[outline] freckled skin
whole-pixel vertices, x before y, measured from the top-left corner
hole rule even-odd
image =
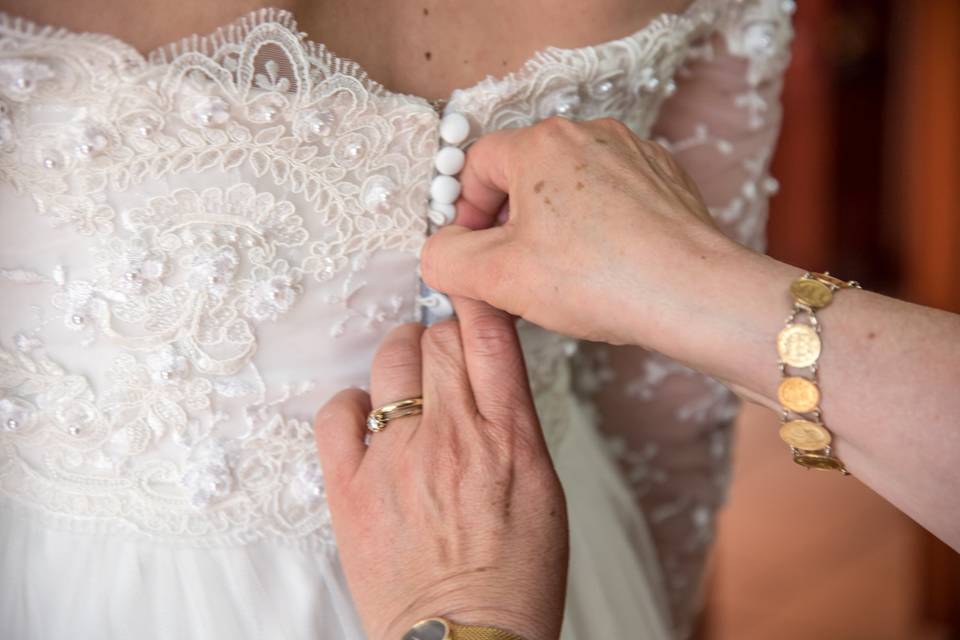
[[[541,180],[534,184],[534,192],[539,194],[542,190],[545,184],[546,183],[542,180]]]

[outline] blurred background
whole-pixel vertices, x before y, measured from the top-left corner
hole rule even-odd
[[[783,185],[771,208],[769,253],[793,264],[858,280],[867,288],[960,313],[960,0],[800,0],[796,18],[796,37],[784,95],[785,123],[773,173]],[[778,437],[776,416],[764,409],[748,408],[741,417],[731,498],[721,518],[708,586],[707,606],[697,640],[809,639],[826,640],[940,640],[960,638],[960,557],[854,479],[806,471],[791,463]]]

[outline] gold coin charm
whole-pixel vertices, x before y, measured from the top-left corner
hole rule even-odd
[[[820,401],[820,393],[816,384],[809,380],[801,377],[788,377],[783,379],[778,388],[778,399],[781,405],[796,413],[806,413],[816,409]]]
[[[839,471],[847,475],[849,474],[840,460],[832,456],[812,453],[805,453],[803,454],[798,454],[794,456],[794,462],[808,469]]]
[[[805,324],[789,324],[778,334],[777,347],[781,361],[791,366],[801,368],[808,367],[816,363],[820,355],[821,349],[821,341],[816,331],[812,326]]]
[[[812,272],[810,275],[815,279],[828,285],[831,285],[842,289],[856,287],[860,286],[857,283],[844,281],[831,275],[828,273],[824,273]]]
[[[793,420],[785,423],[780,427],[779,434],[782,440],[791,447],[804,451],[819,451],[825,448],[830,444],[832,439],[828,430],[821,425],[807,420]]]
[[[796,301],[809,307],[815,309],[826,307],[831,301],[833,296],[831,288],[827,285],[820,281],[806,278],[801,278],[794,281],[790,287],[790,291]]]

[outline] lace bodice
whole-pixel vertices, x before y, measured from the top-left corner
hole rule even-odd
[[[334,550],[312,438],[312,412],[340,387],[365,385],[372,353],[388,328],[445,309],[442,299],[423,290],[417,274],[418,251],[431,227],[427,206],[440,115],[422,98],[390,92],[366,77],[361,67],[306,39],[286,12],[262,9],[206,37],[194,37],[144,56],[113,37],[46,28],[0,13],[0,452],[0,492],[51,525],[195,546],[237,545],[264,538]],[[683,14],[664,14],[635,34],[593,47],[542,50],[515,73],[454,92],[445,107],[469,118],[472,139],[491,130],[528,125],[548,116],[621,118],[642,136],[657,130],[683,159],[720,154],[703,165],[725,174],[711,206],[724,228],[742,242],[761,245],[766,195],[775,187],[766,172],[778,121],[776,97],[789,39],[790,2],[767,0],[696,0]],[[585,347],[581,377],[597,399],[608,393],[643,404],[661,398],[662,431],[696,422],[696,447],[722,448],[732,410],[727,391],[634,350],[632,358]],[[524,342],[541,419],[554,446],[568,427],[558,397],[570,397],[576,342],[524,326]],[[641,469],[656,484],[690,487],[657,462],[674,456],[651,429],[635,431],[603,416],[603,401],[598,406],[598,426],[610,434],[635,482]],[[691,514],[685,528],[700,550],[721,491],[726,457],[714,455],[699,472],[710,487],[643,507]],[[684,108],[685,86],[696,92],[698,72],[730,57],[737,63],[707,99],[724,102],[715,128],[709,104]],[[675,376],[696,382],[678,405],[661,392]],[[666,541],[664,562],[692,580]]]

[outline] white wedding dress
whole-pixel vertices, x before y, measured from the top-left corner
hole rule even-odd
[[[306,39],[288,13],[262,9],[206,37],[194,37],[144,56],[114,37],[44,27],[0,13],[0,637],[6,640],[95,639],[356,639],[364,636],[340,569],[312,438],[312,414],[337,389],[366,385],[371,357],[382,336],[395,324],[448,313],[449,303],[418,280],[418,252],[432,225],[427,206],[438,139],[438,112],[422,98],[391,92],[369,80],[359,66]],[[737,406],[725,388],[662,357],[635,349],[589,346],[525,325],[521,330],[541,420],[568,497],[573,552],[563,639],[675,637],[685,635],[697,606],[699,577],[727,480],[729,427]],[[761,247],[767,198],[776,188],[767,171],[779,124],[778,96],[791,33],[789,0],[696,0],[682,14],[664,14],[633,35],[590,47],[543,50],[513,74],[454,92],[445,108],[468,117],[471,140],[485,132],[530,124],[553,114],[583,119],[613,116],[669,145],[698,181],[721,227],[741,242]]]

